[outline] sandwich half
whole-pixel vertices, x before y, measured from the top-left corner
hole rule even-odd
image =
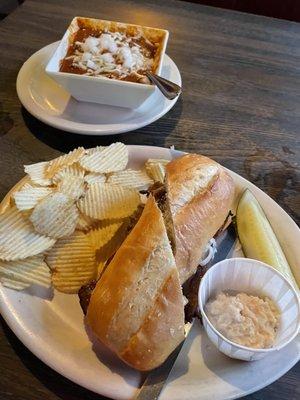
[[[140,218],[112,259],[92,293],[87,310],[86,320],[88,324],[99,339],[119,356],[124,361],[131,366],[139,370],[150,370],[162,364],[169,355],[184,338],[184,302],[178,272],[166,230],[162,214],[153,197],[150,195]]]

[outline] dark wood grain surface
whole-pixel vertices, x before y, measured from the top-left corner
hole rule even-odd
[[[269,194],[299,223],[300,205],[300,139],[300,24],[211,8],[194,4],[170,0],[160,1],[109,1],[51,0],[41,1],[28,0],[0,23],[0,168],[1,172],[0,193],[1,198],[23,175],[23,164],[49,159],[78,145],[91,146],[110,143],[118,139],[127,144],[136,144],[166,146],[174,145],[179,149],[198,152],[210,156],[253,182]],[[34,118],[21,107],[16,94],[15,83],[18,71],[25,60],[38,49],[61,38],[71,18],[76,15],[98,17],[166,28],[171,32],[167,53],[174,59],[181,71],[183,80],[183,94],[173,109],[158,121],[140,130],[117,137],[89,137],[62,132],[47,126]],[[0,398],[25,400],[94,399],[102,398],[71,383],[54,372],[33,356],[18,340],[3,321],[0,337]],[[300,367],[298,363],[289,373],[267,388],[247,397],[247,399],[300,399]]]

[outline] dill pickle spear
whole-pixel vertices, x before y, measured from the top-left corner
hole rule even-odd
[[[244,253],[246,257],[261,261],[273,267],[283,274],[293,285],[296,289],[298,287],[289,265],[278,240],[263,210],[255,197],[250,190],[246,189],[241,198],[238,204],[236,218],[237,228],[238,234]]]

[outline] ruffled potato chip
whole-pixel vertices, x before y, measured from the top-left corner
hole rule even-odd
[[[89,155],[96,153],[100,151],[101,151],[107,147],[105,146],[97,146],[92,148],[86,149],[86,154]]]
[[[164,182],[165,172],[165,165],[160,163],[150,163],[145,165],[148,175],[156,182]]]
[[[71,165],[76,162],[85,154],[85,150],[82,146],[78,148],[73,150],[68,153],[63,155],[48,162],[45,173],[45,177],[49,179],[53,177],[62,167],[66,167]]]
[[[33,164],[24,166],[24,170],[30,177],[31,181],[39,185],[44,186],[50,186],[51,184],[51,180],[46,177],[46,170],[48,166],[48,162],[41,162]]]
[[[112,238],[116,233],[122,224],[122,222],[117,222],[119,223],[113,223],[104,227],[102,227],[90,230],[87,234],[88,239],[92,247],[96,250],[100,248],[110,241]]]
[[[73,176],[81,178],[83,178],[85,174],[85,170],[82,168],[78,162],[75,162],[75,163],[69,166],[64,167],[61,169],[56,173],[55,174],[52,179],[52,182],[57,185],[59,181],[60,181],[64,178],[68,177],[69,176]]]
[[[56,243],[54,239],[41,235],[35,231],[31,223],[22,214],[16,207],[12,207],[4,213],[0,215],[0,259],[8,261],[13,260],[20,260],[32,256],[40,254],[51,247]]]
[[[60,192],[65,194],[74,200],[77,200],[84,194],[85,190],[85,185],[83,177],[71,175],[67,175],[60,180],[57,185],[57,190]]]
[[[139,189],[143,189],[148,188],[152,183],[153,185],[153,181],[144,171],[127,169],[127,170],[115,172],[108,177],[107,182],[112,184]]]
[[[27,258],[23,260],[9,261],[0,261],[0,280],[3,285],[12,289],[21,290],[32,285],[32,284],[36,284],[47,288],[51,286],[51,276],[49,268],[45,262],[43,255],[40,255]]]
[[[97,227],[99,223],[99,221],[88,216],[80,212],[79,213],[79,217],[77,221],[76,230],[81,230],[79,231],[87,232],[92,229]]]
[[[52,188],[42,187],[34,187],[28,184],[25,184],[20,191],[14,193],[13,197],[17,208],[22,211],[25,210],[29,210],[35,207],[36,204],[41,200],[52,192]]]
[[[54,192],[46,197],[38,203],[31,214],[30,219],[36,231],[41,234],[54,238],[59,238],[71,235],[74,231],[76,226],[79,215],[78,210],[72,199],[65,194],[57,192]]]
[[[148,159],[146,163],[145,162],[145,166],[149,165],[150,164],[160,164],[166,166],[170,161],[171,160],[163,159]]]
[[[90,184],[97,183],[105,183],[106,181],[106,176],[104,174],[94,173],[90,173],[86,175],[84,179],[86,183],[90,185]]]
[[[15,279],[4,276],[2,277],[0,277],[0,281],[2,284],[4,286],[8,288],[13,289],[18,291],[23,290],[30,286],[30,284],[20,281],[18,281]]]
[[[81,286],[87,283],[97,276],[97,265],[95,259],[95,252],[89,242],[88,237],[82,232],[76,231],[70,236],[59,240],[48,253],[46,257],[46,261],[52,271],[52,281],[55,288],[60,291],[66,293],[77,293]]]
[[[90,185],[86,193],[85,197],[77,202],[79,208],[82,213],[96,219],[117,219],[124,218],[132,214],[138,206],[140,202],[139,194],[136,190],[116,185],[97,183]]]
[[[128,162],[128,150],[126,146],[122,143],[114,143],[107,147],[101,147],[96,150],[85,155],[80,159],[80,163],[82,167],[89,171],[93,172],[104,173],[108,173],[117,171],[125,169]]]

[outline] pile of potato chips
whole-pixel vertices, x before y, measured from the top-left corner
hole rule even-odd
[[[128,149],[123,143],[115,143],[107,147],[100,146],[87,150],[80,147],[51,161],[24,166],[28,178],[11,195],[10,200],[2,210],[0,217],[0,280],[3,285],[12,289],[21,290],[35,284],[47,287],[53,286],[58,290],[65,293],[77,293],[81,286],[98,277],[107,261],[114,253],[126,236],[126,229],[129,218],[135,211],[141,202],[139,190],[146,189],[155,181],[163,181],[167,160],[151,159],[146,162],[144,170],[126,169],[128,161]]]

